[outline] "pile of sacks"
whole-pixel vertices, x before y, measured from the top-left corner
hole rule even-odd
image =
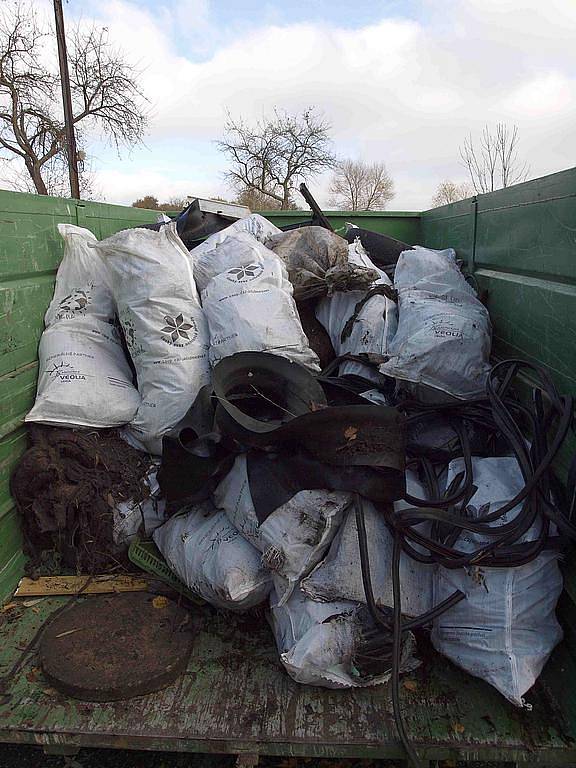
[[[319,360],[302,326],[299,307],[313,306],[316,318],[328,335],[335,354],[330,378],[353,388],[357,402],[392,404],[400,395],[434,402],[446,397],[468,399],[484,392],[489,368],[491,329],[488,313],[461,272],[454,250],[435,251],[417,246],[400,254],[393,280],[373,263],[358,238],[351,243],[317,226],[282,232],[261,216],[252,215],[221,230],[188,252],[171,222],[157,230],[127,229],[100,242],[87,230],[60,224],[65,249],[40,346],[40,372],[36,402],[26,421],[69,427],[120,428],[126,441],[160,460],[163,439],[210,387],[213,368],[237,353],[252,352],[278,356],[318,377]],[[209,492],[168,511],[153,470],[147,478],[151,493],[145,505],[125,503],[116,513],[116,541],[126,543],[143,530],[153,538],[171,568],[190,589],[218,608],[242,612],[267,602],[281,660],[289,674],[299,682],[337,688],[370,685],[389,679],[389,668],[365,674],[355,661],[373,627],[362,582],[353,491],[318,488],[299,490],[262,519],[253,500],[246,452],[234,446]],[[431,637],[436,649],[473,674],[486,679],[519,706],[562,634],[553,612],[562,584],[555,553],[547,552],[521,568],[484,569],[483,575],[421,562],[403,553],[400,561],[402,612],[412,618],[426,613],[458,588],[467,598],[434,621]],[[471,514],[491,503],[496,507],[513,498],[524,481],[515,458],[474,458],[476,492],[465,509]],[[362,497],[376,603],[387,611],[393,606],[391,579],[393,537],[377,504]],[[407,495],[426,499],[421,478],[409,467],[406,472]],[[405,632],[401,670],[416,667],[414,638]],[[457,460],[450,463],[439,482],[446,488],[461,468]],[[412,506],[398,498],[395,510]],[[462,546],[477,547],[472,534]]]

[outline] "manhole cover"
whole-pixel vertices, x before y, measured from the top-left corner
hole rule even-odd
[[[186,667],[191,650],[195,626],[191,614],[171,601],[143,593],[132,593],[119,595],[88,598],[59,615],[44,631],[39,650],[40,661],[44,674],[56,689],[72,697],[90,701],[108,701],[124,699],[153,692],[171,684]]]

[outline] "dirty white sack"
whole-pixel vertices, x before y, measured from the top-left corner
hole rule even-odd
[[[206,319],[200,304],[193,276],[190,257],[176,231],[175,222],[162,227],[158,232],[145,229],[124,230],[92,246],[100,254],[111,274],[111,282],[120,320],[137,374],[142,401],[137,413],[126,431],[125,437],[135,447],[159,455],[162,449],[162,436],[183,417],[194,401],[200,389],[211,380],[208,356],[209,337]]]
[[[214,500],[217,506],[225,511],[232,523],[236,526],[243,536],[262,552],[262,561],[269,569],[286,579],[285,588],[278,597],[285,601],[296,583],[312,569],[323,557],[339,526],[351,501],[350,494],[338,491],[318,490],[304,490],[299,492],[287,502],[272,512],[263,523],[258,522],[250,491],[247,471],[246,456],[243,454],[237,457],[231,470],[218,486],[214,494]]]
[[[244,539],[222,511],[216,509],[210,500],[197,504],[188,506],[154,531],[153,538],[170,567],[188,587],[214,606],[231,610],[245,610],[261,603],[268,595],[272,586],[271,573],[261,565],[260,552]]]
[[[365,603],[366,599],[361,572],[357,529],[354,508],[348,511],[346,519],[336,535],[325,558],[300,584],[304,593],[313,600],[328,601],[343,599]],[[373,592],[377,605],[393,607],[392,566],[394,539],[382,515],[370,501],[362,499],[366,529]],[[400,560],[401,604],[403,615],[416,617],[428,612],[433,606],[433,581],[435,566],[420,563],[403,553]],[[407,471],[406,476],[408,493],[419,498],[426,498],[425,490],[412,471]],[[403,500],[394,503],[395,509],[405,509],[412,506]],[[422,523],[417,529],[424,533],[430,528],[428,523]]]
[[[433,603],[438,604],[459,588],[467,597],[433,622],[432,641],[435,648],[464,670],[490,683],[516,706],[527,706],[523,696],[534,684],[554,648],[562,638],[562,630],[555,616],[555,606],[562,590],[562,578],[558,564],[558,552],[546,551],[526,565],[508,568],[479,567],[467,569],[448,569],[437,567]],[[518,463],[514,457],[472,458],[474,482],[478,489],[466,508],[472,519],[494,511],[516,496],[525,484]],[[489,537],[464,531],[454,546],[466,552],[473,552],[489,542]],[[448,484],[464,467],[462,458],[450,462],[447,479]],[[538,520],[521,540],[532,541],[538,537],[540,524]],[[495,528],[514,519],[520,510],[519,505],[495,524]]]
[[[319,372],[318,357],[311,349],[301,324],[284,264],[276,255],[248,233],[240,233],[225,240],[212,252],[206,264],[194,264],[199,283],[205,286],[201,293],[203,307],[207,317],[210,334],[210,364],[215,365],[222,359],[242,351],[267,352],[285,357],[306,367],[314,372]]]
[[[124,425],[133,418],[140,404],[140,395],[132,383],[132,373],[124,353],[117,328],[90,315],[73,319],[57,321],[43,332],[39,347],[39,375],[35,404],[24,420],[57,426],[109,428]]]
[[[386,356],[398,325],[398,312],[396,303],[383,295],[375,295],[366,302],[359,311],[350,334],[344,341],[341,336],[346,324],[355,313],[357,304],[367,295],[364,291],[338,291],[319,302],[316,309],[316,317],[329,334],[336,355],[371,353]],[[370,286],[385,285],[392,287],[390,278],[373,264],[358,238],[348,246],[348,259],[351,264],[368,268],[373,270],[380,276]],[[345,361],[339,365],[339,375],[354,374],[378,383],[382,378],[369,367],[352,361]]]
[[[236,221],[232,224],[224,229],[211,235],[205,240],[190,251],[195,267],[198,261],[202,259],[207,262],[210,258],[209,253],[228,238],[233,237],[241,233],[247,233],[263,244],[270,237],[281,232],[281,230],[264,217],[258,214],[252,214]]]
[[[281,661],[289,675],[297,682],[331,688],[364,687],[388,682],[390,673],[364,679],[355,668],[353,662],[354,653],[360,641],[365,621],[357,603],[341,600],[330,602],[316,602],[310,599],[296,586],[288,600],[278,602],[277,595],[285,591],[280,578],[274,577],[274,590],[271,595],[271,610],[270,619]],[[402,650],[401,669],[405,672],[415,668],[418,664],[414,657],[415,643],[411,633],[406,633]]]
[[[61,320],[74,320],[88,316],[106,323],[113,323],[116,311],[108,273],[97,253],[90,247],[90,243],[97,243],[97,238],[87,229],[70,224],[59,223],[58,230],[64,242],[64,254],[57,273],[53,298],[45,314],[45,326],[48,327]]]
[[[396,269],[394,286],[398,292],[399,319],[397,331],[389,347],[389,361],[380,366],[381,372],[394,378],[426,386],[461,399],[471,398],[484,393],[488,373],[490,369],[491,327],[488,311],[477,298],[474,290],[466,281],[457,265],[454,250],[438,251],[417,247],[401,254]]]

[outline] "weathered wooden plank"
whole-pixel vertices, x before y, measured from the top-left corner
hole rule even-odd
[[[76,595],[81,593],[86,595],[97,594],[145,591],[148,587],[148,579],[126,575],[83,575],[79,576],[67,575],[59,576],[42,576],[35,580],[27,577],[21,578],[13,597]]]

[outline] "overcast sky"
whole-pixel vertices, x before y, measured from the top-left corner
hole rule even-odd
[[[118,156],[114,150],[95,141],[88,147],[97,175],[97,187],[108,202],[129,203],[147,193],[163,199],[176,195],[227,196],[222,176],[227,164],[212,142],[221,135],[225,111],[253,120],[279,107],[293,112],[314,106],[330,121],[338,155],[385,162],[396,183],[396,196],[389,207],[398,210],[419,210],[429,207],[434,190],[443,179],[464,180],[467,175],[460,162],[458,148],[468,133],[478,137],[484,123],[517,123],[520,135],[519,153],[529,162],[531,178],[575,166],[576,128],[576,0],[328,0],[176,0],[162,4],[157,0],[70,0],[63,5],[68,22],[77,17],[106,25],[113,39],[140,69],[142,87],[150,101],[150,125],[144,146]],[[328,177],[320,177],[309,184],[321,203],[326,204]]]

